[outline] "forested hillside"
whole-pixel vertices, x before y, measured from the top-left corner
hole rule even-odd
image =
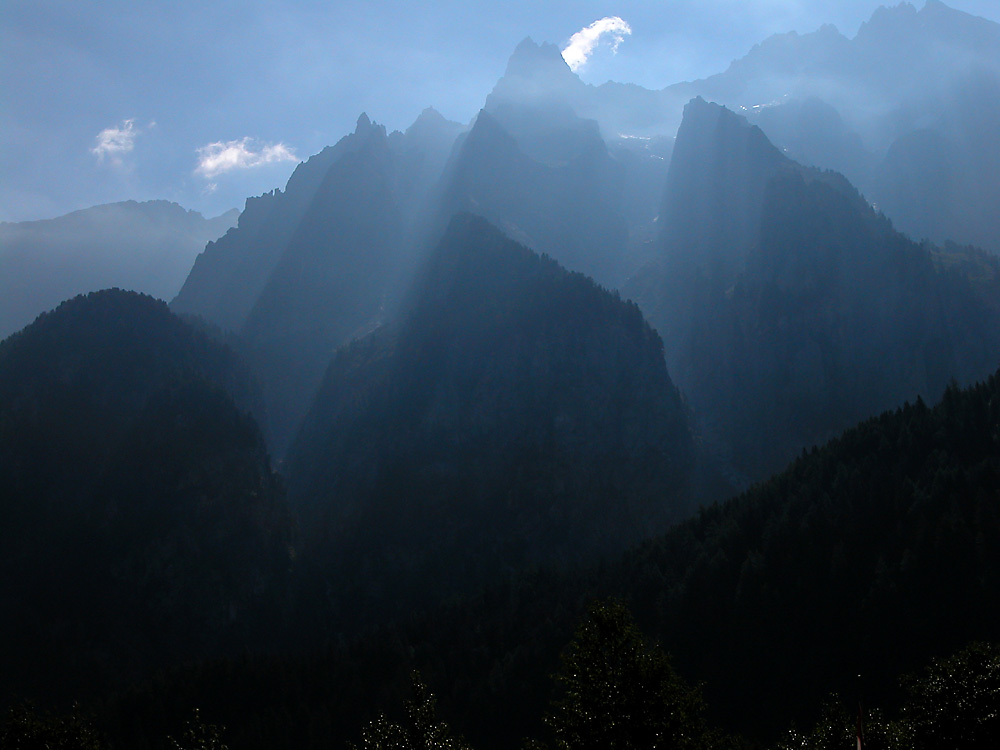
[[[281,613],[289,572],[292,532],[281,483],[271,470],[268,455],[250,409],[256,402],[252,377],[233,353],[172,315],[164,302],[130,292],[108,290],[72,299],[0,345],[0,545],[4,550],[0,571],[3,641],[0,693],[47,699],[94,693],[178,660],[236,651],[255,641]]]
[[[966,390],[951,387],[933,409],[920,401],[868,420],[826,445],[806,453],[779,475],[726,502],[719,503],[608,564],[560,573],[542,571],[521,575],[359,639],[299,657],[213,664],[176,674],[108,708],[137,718],[131,731],[158,732],[165,717],[152,707],[167,706],[176,718],[194,704],[210,706],[241,747],[315,745],[357,737],[363,722],[403,705],[410,670],[417,667],[439,697],[441,713],[477,747],[511,747],[526,735],[542,736],[546,705],[561,694],[548,677],[559,669],[559,655],[593,599],[614,596],[625,600],[644,634],[672,655],[675,668],[690,683],[702,683],[709,722],[752,739],[775,741],[793,723],[807,728],[819,719],[826,695],[838,691],[850,707],[860,693],[867,704],[893,713],[905,698],[899,678],[978,639],[997,642],[1000,512],[996,489],[1000,475],[1000,374]]]
[[[616,552],[689,512],[696,488],[694,448],[681,401],[665,369],[660,341],[634,306],[510,240],[480,218],[458,216],[422,271],[401,321],[347,347],[334,360],[287,463],[291,500],[313,554],[328,565],[329,587],[337,593],[343,627],[355,629],[370,610],[385,615],[435,601],[529,566],[577,563]]]

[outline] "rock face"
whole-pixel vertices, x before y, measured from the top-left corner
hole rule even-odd
[[[294,430],[312,398],[333,352],[341,345],[362,334],[384,314],[392,265],[404,242],[401,207],[393,188],[398,168],[384,129],[367,122],[367,118],[358,124],[355,149],[332,164],[308,209],[254,304],[241,331],[253,363],[262,380],[274,417],[272,421],[279,452]]]
[[[234,210],[208,221],[198,213],[166,201],[127,202],[96,206],[50,220],[0,224],[0,340],[27,325],[39,314],[76,295],[112,287],[130,289],[169,301],[180,289],[197,255],[209,241],[215,240],[235,225],[238,213]]]
[[[82,687],[91,692],[179,660],[236,650],[262,636],[261,612],[277,613],[289,565],[291,531],[283,496],[255,421],[233,399],[246,403],[253,393],[246,370],[233,354],[172,315],[164,302],[133,293],[111,290],[72,299],[0,344],[0,483],[5,488],[0,501],[0,603],[3,609],[3,690],[27,696],[66,698]]]
[[[537,251],[546,253],[571,270],[584,273],[612,289],[624,280],[623,263],[629,236],[621,200],[623,174],[620,165],[612,159],[594,123],[580,119],[570,111],[537,110],[511,105],[494,112],[482,111],[445,173],[438,225],[443,228],[452,215],[461,212],[474,212],[499,226],[505,233]]]
[[[673,273],[692,271],[716,278],[724,286],[732,283],[759,234],[765,187],[773,176],[784,170],[794,170],[793,163],[776,149],[759,129],[723,107],[696,98],[686,106],[667,177],[663,209],[666,257]]]
[[[332,585],[355,617],[396,614],[470,588],[503,572],[532,565],[576,562],[614,551],[678,517],[686,507],[685,485],[691,475],[693,448],[679,396],[664,368],[660,341],[634,306],[506,238],[480,218],[457,216],[421,274],[402,321],[346,348],[334,359],[289,460],[290,497],[309,538],[309,549],[323,561]]]
[[[981,253],[952,246],[943,249],[915,244],[898,233],[839,174],[802,167],[779,153],[756,128],[721,107],[696,100],[687,109],[670,168],[664,214],[671,218],[664,231],[661,260],[636,277],[629,289],[664,338],[668,367],[702,421],[702,426],[747,478],[763,478],[805,447],[821,442],[862,418],[921,395],[932,401],[953,376],[963,381],[987,375],[1000,350],[996,327],[997,262]]]

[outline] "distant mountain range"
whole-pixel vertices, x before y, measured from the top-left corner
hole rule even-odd
[[[197,255],[209,241],[216,239],[236,224],[238,212],[233,210],[213,219],[205,219],[198,213],[166,201],[128,201],[86,208],[55,219],[14,223],[0,222],[0,339],[27,325],[40,313],[53,308],[60,302],[76,295],[111,287],[130,289],[169,301],[179,291]]]

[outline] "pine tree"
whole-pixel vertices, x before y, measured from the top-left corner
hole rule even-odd
[[[558,750],[615,750],[675,748],[699,748],[705,745],[706,733],[700,689],[687,686],[674,670],[669,656],[658,646],[649,646],[622,602],[611,600],[594,604],[563,657],[562,671],[555,678],[565,689],[564,696],[556,702],[545,721],[552,731]]]

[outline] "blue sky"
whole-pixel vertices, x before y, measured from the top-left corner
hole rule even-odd
[[[368,2],[243,0],[239,1],[3,0],[0,13],[0,221],[47,218],[98,203],[128,199],[166,198],[211,215],[242,205],[244,198],[283,185],[295,164],[348,133],[362,110],[391,129],[404,129],[430,104],[451,119],[470,121],[504,69],[509,54],[524,36],[565,46],[573,34],[600,18],[618,16],[632,28],[613,55],[608,45],[599,46],[578,73],[589,83],[618,80],[656,88],[718,72],[770,34],[794,30],[805,33],[831,22],[850,37],[881,3],[876,0],[672,0],[615,2],[512,0],[501,2],[374,0]],[[945,0],[952,7],[1000,21],[997,0]]]

